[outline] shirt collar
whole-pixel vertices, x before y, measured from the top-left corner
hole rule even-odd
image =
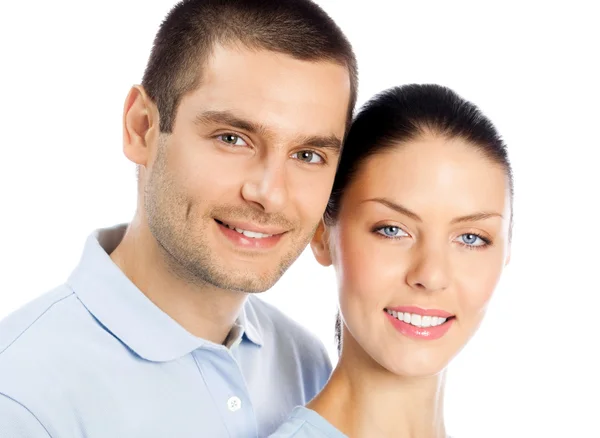
[[[258,317],[252,304],[253,300],[251,295],[247,300],[238,318],[238,324],[242,326],[243,330],[243,336],[258,347],[263,345],[262,329],[261,330],[260,320]]]
[[[147,298],[126,276],[112,260],[109,255],[123,238],[127,225],[123,224],[111,228],[98,230],[88,237],[80,262],[69,278],[68,283],[85,307],[103,326],[139,356],[149,361],[162,362],[174,360],[184,356],[201,347],[216,347],[214,343],[197,337],[191,334]],[[248,299],[238,318],[237,324],[240,328],[235,338],[246,339],[255,344],[262,345],[262,337],[256,315]]]

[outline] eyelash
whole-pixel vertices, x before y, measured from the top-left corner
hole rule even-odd
[[[492,241],[488,238],[483,236],[480,234],[472,232],[463,233],[457,237],[460,237],[466,235],[471,235],[480,239],[485,243],[482,245],[469,245],[459,242],[459,245],[469,250],[481,250],[487,248],[492,245]],[[378,226],[371,231],[378,236],[385,239],[398,240],[407,236],[387,236],[378,231],[380,231],[386,228],[397,228],[403,232],[409,234],[399,226],[395,225],[384,225]]]
[[[236,137],[244,142],[248,147],[248,142],[242,135],[232,132],[225,132],[219,134],[213,137],[227,146],[234,147],[244,147],[242,146],[236,146],[230,143],[225,142],[220,138],[227,136],[232,136]],[[316,163],[305,162],[298,159],[298,161],[303,162],[307,164],[314,165],[324,165],[328,163],[324,155],[321,153],[311,149],[304,149],[293,153],[292,155],[296,155],[304,152],[308,152],[312,153],[320,158],[322,162]]]
[[[248,141],[242,135],[232,132],[224,132],[214,136],[215,139],[227,146],[234,147],[244,147],[242,146],[237,146],[235,145],[222,140],[223,137],[230,136],[236,137],[241,140],[248,145]]]
[[[320,153],[314,150],[308,149],[305,149],[298,151],[291,154],[292,156],[305,152],[309,152],[317,156],[321,159],[321,162],[317,163],[313,163],[302,161],[304,160],[296,159],[299,161],[306,164],[313,165],[323,165],[327,164],[327,161],[324,156]]]
[[[468,245],[463,243],[459,243],[461,246],[469,250],[482,250],[487,248],[492,245],[492,244],[491,240],[477,233],[471,233],[473,232],[469,233],[464,233],[459,236],[459,237],[465,235],[471,235],[481,239],[484,243],[485,244],[476,246],[472,245]]]
[[[395,225],[381,225],[376,227],[372,230],[376,235],[377,235],[385,239],[389,239],[396,240],[406,237],[407,236],[388,236],[379,232],[387,228],[397,228],[403,232],[407,234],[410,234],[405,231],[399,226]]]

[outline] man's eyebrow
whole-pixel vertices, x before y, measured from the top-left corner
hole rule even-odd
[[[453,224],[464,222],[472,222],[482,220],[495,217],[503,218],[502,214],[495,212],[480,212],[476,213],[455,218],[450,223]]]
[[[308,146],[321,149],[329,149],[336,152],[340,151],[342,143],[341,139],[333,134],[329,136],[300,136],[295,139],[294,143],[304,146]]]
[[[263,134],[269,131],[264,126],[237,116],[229,111],[204,111],[195,117],[194,123],[198,125],[215,124],[223,124],[255,134]]]
[[[237,116],[229,111],[206,111],[197,115],[194,120],[195,124],[203,125],[210,124],[221,124],[230,126],[234,128],[240,129],[253,134],[268,136],[269,129],[262,125]],[[341,150],[342,140],[333,134],[328,136],[299,136],[294,139],[295,144],[323,149],[330,149],[336,151]]]

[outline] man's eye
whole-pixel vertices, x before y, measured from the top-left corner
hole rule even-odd
[[[315,152],[308,150],[304,150],[306,151],[301,151],[293,154],[293,157],[301,161],[312,164],[317,164],[322,163],[325,161],[324,160],[320,155]]]
[[[236,146],[246,146],[247,144],[241,137],[235,134],[231,134],[230,133],[226,134],[223,134],[218,136],[217,138],[221,141],[229,145]]]

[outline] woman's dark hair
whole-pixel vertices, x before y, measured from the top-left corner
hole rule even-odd
[[[343,192],[353,180],[365,160],[373,155],[387,151],[409,141],[428,135],[440,136],[449,139],[462,139],[474,147],[486,157],[503,167],[508,179],[511,203],[511,229],[512,219],[513,176],[505,144],[491,121],[472,103],[464,99],[448,88],[435,84],[420,85],[413,84],[391,88],[375,96],[363,106],[356,116],[347,135],[330,198],[323,218],[327,225],[332,225],[336,222],[340,209]],[[335,329],[335,335],[338,351],[341,351],[342,320],[338,313]]]

